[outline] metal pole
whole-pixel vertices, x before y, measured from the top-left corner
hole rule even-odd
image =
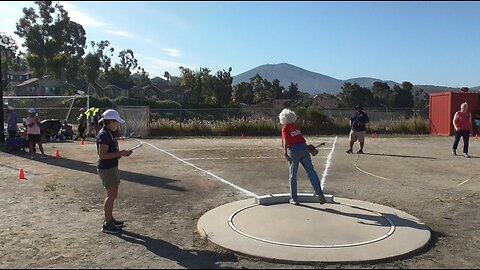
[[[87,111],[90,107],[90,95],[89,95],[91,83],[89,83],[89,85],[87,89],[87,109],[86,109]]]
[[[275,131],[277,128],[276,123],[275,108],[276,93],[276,89],[274,89],[273,107],[273,115],[274,127]]]
[[[0,48],[0,100],[2,105],[2,109],[0,111],[0,144],[3,144],[5,140],[4,118],[4,112],[3,93],[3,71],[2,54],[3,48]]]

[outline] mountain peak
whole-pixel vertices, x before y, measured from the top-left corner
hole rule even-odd
[[[247,82],[258,73],[261,77],[271,81],[275,79],[279,80],[281,85],[288,87],[291,82],[297,83],[300,91],[309,93],[310,94],[326,93],[335,94],[339,93],[345,81],[341,80],[318,73],[312,72],[288,63],[280,63],[276,64],[265,64],[257,67],[233,77],[233,85],[243,82]],[[347,81],[358,84],[364,87],[371,87],[374,81],[380,81],[382,80],[364,77],[362,78],[347,80]]]

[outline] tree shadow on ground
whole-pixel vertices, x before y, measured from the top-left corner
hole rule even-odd
[[[163,240],[155,239],[124,230],[121,234],[115,235],[118,237],[130,243],[141,245],[151,252],[160,257],[175,261],[180,265],[188,269],[216,269],[223,268],[216,263],[223,262],[238,262],[237,258],[232,254],[223,254],[210,251],[200,250],[186,250]]]
[[[184,192],[188,189],[181,187],[175,186],[171,184],[180,180],[178,180],[139,173],[134,172],[124,171],[120,170],[120,176],[122,180],[126,181],[154,187],[172,190],[180,192]],[[97,169],[96,165],[82,161],[69,159],[65,158],[61,158],[47,157],[49,158],[41,159],[37,158],[35,161],[53,166],[89,173],[93,174],[98,175]],[[26,156],[22,156],[20,153],[16,154],[10,153],[22,158],[27,158]]]

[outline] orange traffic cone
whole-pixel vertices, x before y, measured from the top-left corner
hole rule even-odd
[[[20,168],[19,179],[20,180],[26,180],[25,177],[24,173],[24,169],[22,168]]]
[[[475,134],[475,141],[479,140],[478,139],[478,134]]]
[[[375,139],[375,133],[372,133],[372,139]]]
[[[57,148],[55,156],[58,158],[62,157],[60,155],[60,154],[59,150]]]

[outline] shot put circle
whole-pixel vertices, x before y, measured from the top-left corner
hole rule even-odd
[[[404,212],[385,206],[362,201],[326,196],[328,203],[321,205],[313,199],[312,195],[305,194],[299,195],[300,205],[295,206],[288,203],[289,194],[278,194],[234,202],[220,206],[204,214],[198,222],[198,231],[212,242],[226,249],[242,254],[275,261],[296,262],[316,262],[339,263],[372,262],[404,257],[413,255],[428,245],[431,235],[429,228],[416,218]]]

